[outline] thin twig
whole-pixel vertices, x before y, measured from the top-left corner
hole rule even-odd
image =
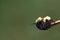
[[[51,23],[52,26],[56,25],[60,23],[60,20],[58,20],[56,21]]]

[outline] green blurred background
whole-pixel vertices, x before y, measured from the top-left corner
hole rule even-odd
[[[43,31],[38,29],[35,25],[32,25],[32,24],[36,19],[37,17],[42,16],[42,17],[47,16],[47,15],[52,17],[53,21],[54,20],[60,19],[60,0],[0,0],[0,40],[60,40],[60,25],[57,25],[53,27],[48,30]]]

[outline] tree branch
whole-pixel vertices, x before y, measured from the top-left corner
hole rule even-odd
[[[56,25],[60,23],[60,20],[58,20],[56,21],[51,23],[52,26]]]

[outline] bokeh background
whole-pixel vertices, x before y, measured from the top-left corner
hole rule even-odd
[[[53,20],[57,20],[60,19],[60,0],[0,0],[0,40],[60,40],[60,25],[57,25],[53,27],[48,30],[43,30],[45,31],[40,30],[34,25],[31,24],[34,23],[37,17],[38,19],[39,16],[43,17],[47,16],[47,15],[52,17]]]

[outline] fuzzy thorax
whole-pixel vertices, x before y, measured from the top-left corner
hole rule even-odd
[[[43,19],[44,18],[38,17],[35,22],[36,24],[38,21],[42,21]]]

